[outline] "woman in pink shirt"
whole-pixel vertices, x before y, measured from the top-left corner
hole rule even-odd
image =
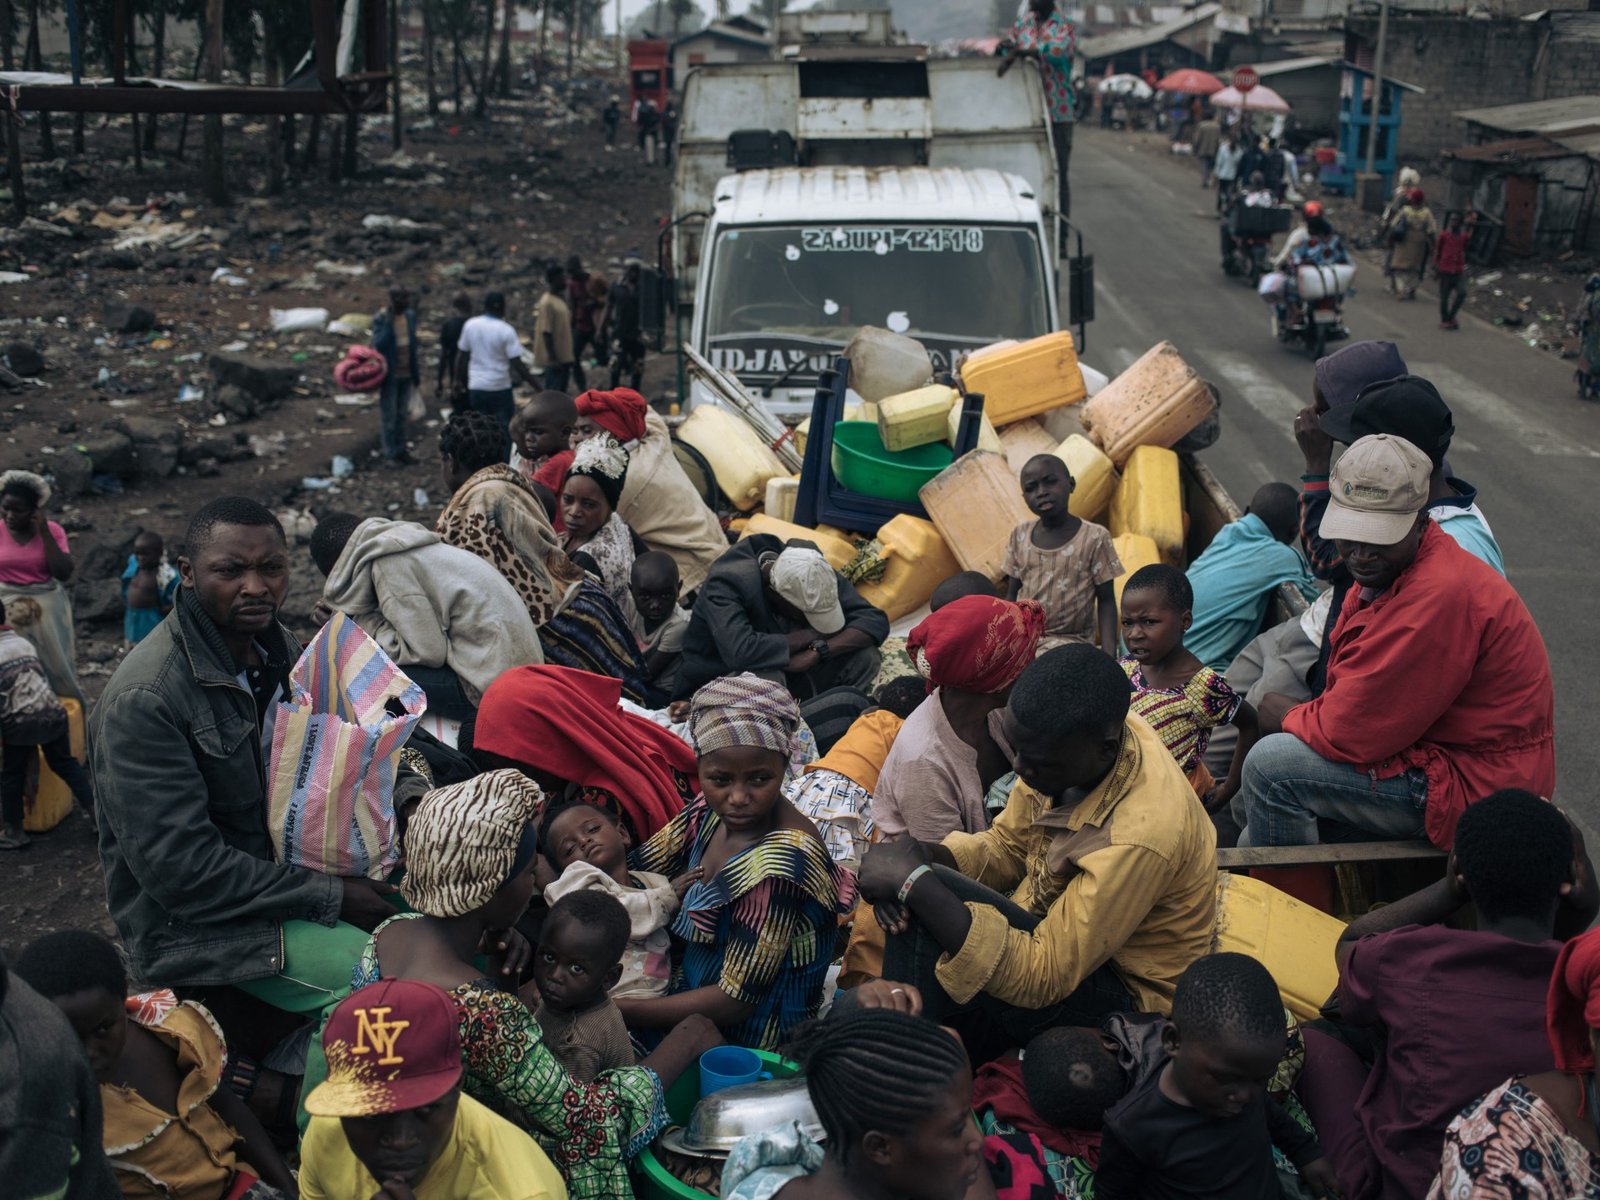
[[[47,481],[32,472],[13,470],[0,474],[0,520],[5,528],[0,534],[0,594],[11,626],[35,646],[55,694],[84,701],[77,679],[75,638],[70,597],[64,584],[72,578],[74,566],[65,532],[57,522],[46,520],[45,509],[52,493]]]

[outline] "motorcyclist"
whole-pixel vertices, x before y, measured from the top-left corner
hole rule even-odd
[[[1341,238],[1323,215],[1307,216],[1305,223],[1306,238],[1289,253],[1287,260],[1287,280],[1283,302],[1277,306],[1280,324],[1299,309],[1298,270],[1305,266],[1327,266],[1351,263],[1350,256]]]
[[[1248,176],[1248,183],[1242,192],[1234,197],[1226,210],[1221,227],[1221,249],[1223,270],[1228,270],[1235,239],[1235,214],[1240,207],[1273,207],[1277,199],[1266,183],[1263,173],[1257,169]]]
[[[1310,200],[1305,202],[1302,209],[1303,222],[1290,232],[1284,244],[1272,261],[1273,270],[1282,270],[1288,262],[1292,252],[1306,241],[1309,236],[1307,224],[1312,218],[1324,217],[1324,207],[1320,201]]]

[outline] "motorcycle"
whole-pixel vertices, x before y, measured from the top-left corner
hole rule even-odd
[[[1256,286],[1269,269],[1269,263],[1272,251],[1272,235],[1260,233],[1239,234],[1231,233],[1228,253],[1223,263],[1223,268],[1227,276],[1246,279],[1251,286]]]
[[[1271,328],[1277,339],[1284,344],[1303,343],[1312,362],[1324,356],[1328,342],[1347,339],[1351,336],[1342,319],[1342,303],[1355,267],[1348,264],[1303,267],[1298,268],[1299,289],[1297,294],[1286,296],[1274,309],[1271,319]]]

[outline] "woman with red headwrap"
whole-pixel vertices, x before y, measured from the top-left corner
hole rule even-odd
[[[1012,769],[1006,753],[990,733],[990,716],[1004,707],[1012,684],[1034,658],[1046,619],[1042,606],[1034,601],[1012,602],[978,595],[959,598],[940,608],[912,630],[906,649],[931,693],[904,724],[880,771],[872,807],[872,821],[883,836],[909,835],[921,841],[937,842],[953,831],[979,833],[990,825],[983,798],[992,784]]]
[[[669,554],[678,565],[683,594],[697,590],[709,568],[730,546],[718,517],[707,507],[674,456],[669,428],[638,391],[622,387],[609,391],[589,390],[576,397],[578,417],[574,435],[575,443],[608,431],[630,454],[627,478],[615,511],[649,548]]]
[[[1413,300],[1439,228],[1420,188],[1412,188],[1407,193],[1404,204],[1390,222],[1385,234],[1390,248],[1388,268],[1390,290],[1402,299]]]
[[[1429,1193],[1429,1200],[1508,1200],[1513,1196],[1546,1200],[1594,1200],[1600,1196],[1600,1092],[1596,1085],[1596,1047],[1600,1042],[1600,931],[1598,927],[1568,942],[1560,953],[1549,985],[1546,1018],[1547,1033],[1558,1071],[1524,1077],[1513,1077],[1465,1110],[1447,1129],[1440,1174]]]

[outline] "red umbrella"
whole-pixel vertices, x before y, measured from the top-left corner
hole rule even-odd
[[[1224,83],[1211,73],[1199,69],[1185,68],[1171,73],[1159,80],[1155,86],[1159,90],[1175,93],[1198,95],[1209,95],[1224,89]]]

